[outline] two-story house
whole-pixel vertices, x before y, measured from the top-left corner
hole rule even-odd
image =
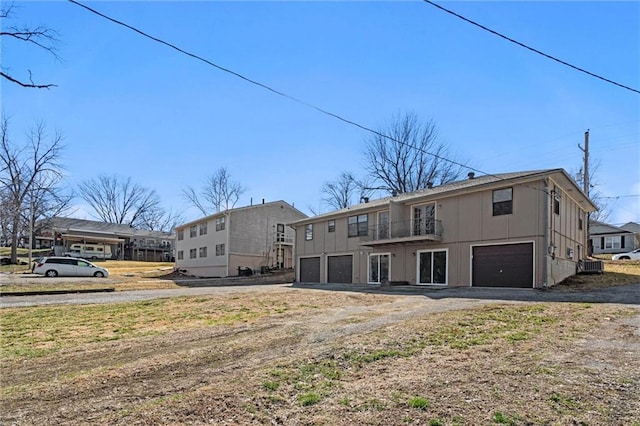
[[[286,224],[307,216],[283,200],[227,210],[176,227],[176,268],[190,275],[204,277],[221,277],[239,275],[239,268],[249,268],[253,270],[260,270],[266,267],[279,269],[293,268],[294,238],[294,230]]]
[[[586,255],[587,239],[587,213],[596,210],[595,206],[563,169],[476,176],[471,172],[468,179],[366,202],[337,211],[297,221],[291,225],[296,229],[296,279],[301,282],[330,283],[372,283],[399,282],[417,285],[450,286],[489,286],[535,288],[551,286],[576,273],[578,262]]]

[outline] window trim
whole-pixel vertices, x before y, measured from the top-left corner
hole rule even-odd
[[[313,224],[307,224],[305,227],[305,241],[309,241],[313,240]]]
[[[368,220],[369,213],[363,213],[361,214],[353,215],[348,217],[347,221],[348,229],[348,237],[353,237],[368,236],[368,228],[369,218]],[[365,220],[361,220],[364,216]],[[351,221],[355,218],[355,222]]]
[[[433,248],[435,249],[416,250],[416,285],[429,286],[448,286],[449,272],[450,261],[449,256],[449,248]],[[420,282],[420,255],[423,253],[432,253],[432,260],[433,260],[433,253],[438,252],[445,252],[445,283],[426,283]],[[430,275],[431,273],[431,281],[434,281],[433,272],[434,262],[432,261]]]
[[[387,256],[388,260],[388,269],[387,273],[389,282],[391,279],[391,270],[392,264],[391,260],[392,256],[391,252],[378,252],[374,253],[369,253],[367,260],[367,284],[379,284],[383,281],[380,280],[380,257]],[[378,261],[377,265],[378,269],[378,281],[371,281],[371,257],[378,257]]]
[[[620,235],[615,235],[617,236],[605,236],[605,244],[604,249],[621,249],[622,247],[622,239]],[[617,242],[617,247],[616,245]]]
[[[335,221],[333,218],[332,220],[328,220],[327,225],[328,223],[328,232],[330,233],[335,232]]]
[[[225,222],[226,224],[225,215],[215,219],[216,227],[216,232],[222,231],[225,230],[226,227]]]
[[[499,216],[513,214],[513,187],[504,188],[496,189],[492,191],[492,216]],[[508,191],[509,193],[509,198],[507,199],[500,199],[496,202],[496,195],[500,198],[500,194],[506,193]]]
[[[560,200],[561,196],[556,186],[554,186],[554,188],[552,192],[552,196],[553,210],[554,214],[559,215],[560,213]]]
[[[581,232],[583,229],[583,211],[581,210],[579,210],[578,215],[578,228]]]

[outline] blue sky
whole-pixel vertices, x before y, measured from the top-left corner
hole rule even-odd
[[[561,167],[573,173],[581,166],[584,132],[590,128],[591,155],[599,164],[596,189],[608,198],[611,224],[640,220],[640,95],[570,69],[492,35],[421,1],[389,2],[100,2],[85,3],[101,12],[266,85],[368,127],[384,126],[398,112],[412,111],[437,123],[441,140],[479,171],[493,173]],[[181,189],[187,185],[198,187],[219,167],[226,167],[247,190],[237,205],[284,199],[306,213],[328,210],[321,203],[320,186],[346,170],[362,176],[364,131],[274,94],[154,42],[68,2],[15,2],[13,23],[49,26],[58,31],[61,62],[41,51],[3,40],[1,65],[20,77],[30,68],[36,82],[58,84],[51,90],[27,89],[2,81],[2,110],[11,120],[11,132],[16,142],[37,120],[44,120],[50,131],[59,130],[65,137],[64,161],[70,186],[102,174],[118,174],[157,191],[165,207],[182,213],[186,221],[199,217],[181,198]],[[441,5],[530,46],[617,82],[640,89],[640,4],[636,2],[448,2]],[[91,219],[80,201],[76,216]]]

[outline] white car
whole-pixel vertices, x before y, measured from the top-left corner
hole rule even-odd
[[[633,251],[625,253],[622,253],[616,254],[612,256],[612,260],[640,260],[640,248]]]
[[[33,273],[43,275],[48,277],[67,276],[99,277],[100,278],[109,276],[108,270],[98,266],[86,260],[72,257],[43,257],[37,261],[33,269]]]

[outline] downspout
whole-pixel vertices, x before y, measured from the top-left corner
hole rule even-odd
[[[230,229],[231,225],[230,220],[230,213],[227,211],[224,212],[225,221],[226,241],[225,246],[226,268],[226,276],[230,276],[229,270],[230,258],[231,249],[230,244]]]
[[[549,224],[548,226],[549,218],[549,190],[548,192],[549,185],[548,178],[545,178],[544,182],[545,188],[544,192],[545,194],[544,198],[543,221],[543,227],[544,261],[542,265],[542,269],[543,281],[542,283],[543,289],[546,289],[548,285],[547,280],[547,276],[549,249]]]

